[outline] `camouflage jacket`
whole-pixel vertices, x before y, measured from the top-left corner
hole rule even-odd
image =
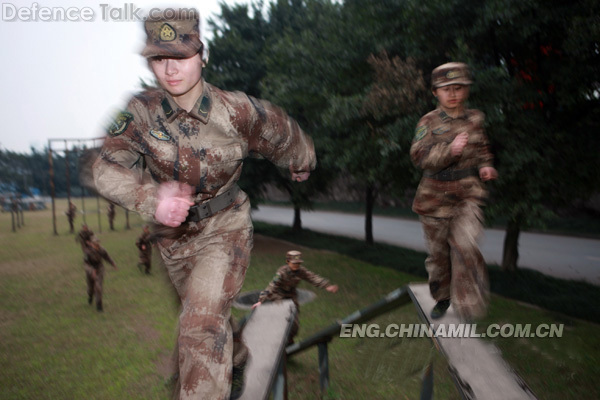
[[[146,254],[151,252],[151,248],[150,233],[143,232],[140,236],[136,241],[136,246],[139,250],[141,255],[142,254]],[[142,246],[145,246],[145,249],[142,248]]]
[[[103,266],[102,261],[103,259],[109,262],[113,266],[115,266],[115,263],[104,248],[100,246],[98,250],[96,250],[88,246],[83,247],[84,255],[84,262],[93,268],[97,269]]]
[[[180,108],[166,91],[161,89],[151,89],[134,96],[110,129],[102,150],[93,167],[95,185],[98,192],[111,201],[139,213],[147,220],[152,221],[156,208],[158,183],[173,180],[186,183],[195,188],[195,202],[201,202],[210,199],[232,188],[240,177],[243,159],[252,153],[257,153],[282,168],[298,171],[309,171],[315,168],[316,160],[313,142],[283,110],[266,101],[257,99],[240,92],[225,92],[203,81],[203,92],[192,111],[188,112]],[[244,201],[248,198],[240,190],[239,201]]]
[[[261,292],[259,298],[260,303],[267,300],[293,299],[295,302],[297,295],[296,288],[302,279],[319,288],[326,288],[329,284],[330,281],[310,271],[303,266],[300,266],[296,271],[292,270],[287,264],[279,268],[275,276],[266,289]]]
[[[426,173],[433,174],[441,171],[473,169],[475,175],[482,167],[493,166],[493,156],[489,150],[489,143],[483,129],[484,115],[480,111],[472,109],[465,110],[465,114],[454,119],[448,116],[442,109],[438,108],[422,117],[417,126],[410,152],[412,163]],[[453,181],[446,181],[438,180],[423,176],[417,190],[413,204],[413,211],[421,215],[442,218],[453,217],[453,206],[466,199],[482,204],[487,195],[483,182],[476,176],[472,175]],[[468,142],[460,156],[451,156],[450,144],[458,134],[465,131],[469,134]]]

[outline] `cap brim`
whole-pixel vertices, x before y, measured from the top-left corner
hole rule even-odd
[[[201,50],[194,47],[178,44],[162,45],[164,46],[152,44],[150,45],[146,45],[144,49],[142,50],[141,55],[146,58],[159,57],[186,58],[192,57],[197,54]]]
[[[434,88],[438,88],[453,85],[460,85],[467,86],[472,84],[472,81],[468,80],[460,80],[462,81],[446,82],[433,86]]]

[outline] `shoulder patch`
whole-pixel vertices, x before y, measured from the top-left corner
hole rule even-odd
[[[414,141],[418,141],[420,140],[426,135],[427,131],[427,127],[426,125],[422,125],[422,126],[417,127],[415,134]]]
[[[152,129],[151,131],[150,129],[150,135],[155,138],[162,141],[168,141],[172,138],[168,134],[160,130],[156,130]]]
[[[437,135],[441,135],[449,131],[449,129],[439,128],[437,128],[432,131],[433,134]]]
[[[109,135],[113,137],[119,136],[121,134],[126,130],[130,122],[134,120],[133,114],[123,111],[118,114],[113,123],[109,126],[108,131]]]

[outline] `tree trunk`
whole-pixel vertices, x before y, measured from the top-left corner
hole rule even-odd
[[[365,224],[365,234],[366,242],[369,246],[374,244],[373,231],[372,221],[373,217],[373,210],[375,197],[375,193],[374,189],[372,185],[368,185],[366,191],[366,201]]]
[[[302,230],[301,211],[300,207],[296,205],[294,205],[294,217],[292,231],[297,232]]]
[[[517,216],[509,220],[506,231],[503,250],[502,270],[506,272],[515,272],[517,268],[517,263],[519,255],[518,250],[518,243],[521,227],[522,217],[519,213]]]

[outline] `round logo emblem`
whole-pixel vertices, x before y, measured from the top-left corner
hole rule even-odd
[[[175,31],[168,23],[164,23],[161,27],[159,33],[159,40],[167,42],[175,40],[176,36],[176,32]]]

